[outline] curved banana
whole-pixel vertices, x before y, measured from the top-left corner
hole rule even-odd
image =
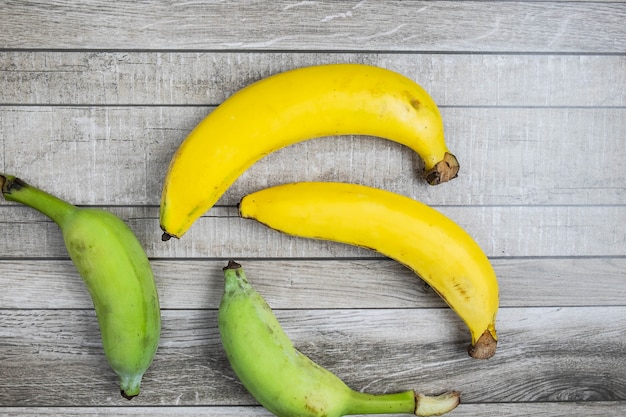
[[[139,394],[142,377],[150,365],[156,352],[160,336],[160,312],[158,296],[150,264],[141,245],[133,233],[122,220],[107,211],[90,208],[79,208],[27,184],[14,176],[0,175],[0,187],[6,200],[18,202],[35,209],[52,219],[60,227],[68,253],[87,287],[92,299],[100,328],[104,352],[109,364],[119,377],[121,394],[129,399]]]
[[[278,417],[335,417],[351,414],[393,414],[404,413],[422,416],[440,415],[454,409],[459,403],[459,392],[452,392],[433,397],[418,394],[413,391],[376,395],[354,391],[335,375],[312,361],[296,349],[283,330],[267,303],[250,285],[241,266],[233,261],[224,268],[225,282],[224,292],[219,309],[218,324],[223,345],[230,364],[244,386],[260,404]]]
[[[249,167],[264,156],[286,146],[315,137],[355,134],[377,136],[398,142],[415,150],[424,161],[427,181],[434,185],[456,177],[459,164],[446,147],[442,120],[436,104],[424,89],[410,79],[392,71],[372,66],[356,64],[333,64],[301,68],[274,75],[250,85],[228,98],[201,122],[182,143],[171,160],[165,180],[161,200],[160,223],[164,232],[163,240],[182,236],[196,219],[213,206],[231,184]]]
[[[360,185],[341,183],[304,182],[278,186],[259,191],[246,196],[240,202],[239,208],[241,217],[254,219],[276,230],[297,236],[330,240],[359,246],[375,250],[407,266],[427,282],[464,321],[471,331],[472,343],[468,351],[473,358],[490,358],[495,353],[497,340],[495,322],[498,305],[498,283],[491,264],[477,243],[457,224],[432,208],[407,197],[390,192]]]

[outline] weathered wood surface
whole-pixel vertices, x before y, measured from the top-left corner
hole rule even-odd
[[[626,160],[616,156],[623,155],[626,126],[626,107],[604,108],[453,107],[442,109],[449,146],[461,164],[460,177],[442,187],[431,187],[421,178],[422,162],[411,149],[390,141],[374,137],[346,136],[314,139],[289,146],[262,159],[245,172],[217,204],[235,205],[244,195],[269,185],[292,181],[312,180],[356,182],[390,190],[436,205],[568,205],[591,204],[618,205],[626,202]],[[28,181],[77,204],[108,205],[159,204],[163,179],[171,157],[178,145],[196,124],[212,110],[208,107],[108,107],[6,106],[0,109],[0,130],[4,137],[4,170],[18,173]],[[65,176],[80,178],[82,182],[58,181]]]
[[[462,390],[464,403],[622,400],[626,394],[623,378],[626,368],[623,353],[626,348],[626,307],[587,307],[581,308],[552,307],[548,308],[505,308],[500,311],[500,351],[490,361],[478,361],[468,357],[466,350],[470,333],[450,309],[409,309],[275,310],[286,332],[302,352],[342,377],[352,388],[374,392],[393,391],[412,388],[431,393],[454,389]],[[55,310],[0,311],[4,377],[0,383],[0,402],[21,405],[90,405],[123,404],[127,401],[116,394],[117,377],[110,371],[102,354],[95,316],[91,310]],[[162,339],[152,367],[145,375],[142,394],[132,401],[138,405],[252,405],[254,401],[240,384],[225,359],[216,325],[216,310],[164,310],[163,314]]]
[[[217,105],[233,93],[253,82],[275,73],[298,67],[338,62],[352,62],[381,66],[401,73],[419,82],[435,99],[439,106],[605,107],[626,105],[626,91],[618,86],[626,85],[626,58],[623,54],[605,55],[487,54],[465,53],[448,54],[436,53],[415,53],[271,52],[62,52],[0,51],[0,67],[9,70],[0,72],[0,85],[5,103],[57,105],[67,103],[87,105]]]
[[[622,256],[626,251],[626,226],[624,222],[624,206],[455,206],[435,207],[464,228],[479,244],[488,257]],[[373,251],[335,242],[294,237],[272,230],[256,221],[239,218],[236,207],[214,207],[209,215],[201,217],[181,239],[162,243],[157,207],[140,208],[114,207],[108,209],[126,221],[140,239],[150,257],[216,258],[241,257],[297,258],[362,257],[377,256]],[[56,257],[68,256],[57,225],[29,208],[0,207],[4,220],[1,224],[6,239],[0,242],[0,249],[5,256]]]
[[[0,408],[0,412],[7,417],[16,417],[50,415],[56,413],[67,417],[84,416],[107,416],[113,414],[120,417],[133,416],[168,416],[175,415],[185,417],[203,417],[207,415],[217,415],[226,417],[239,416],[244,413],[248,416],[271,416],[271,414],[259,407],[159,407],[115,407],[109,408],[99,407],[89,408],[75,407],[71,408],[65,407],[53,408],[36,407],[23,409],[6,409]],[[621,402],[587,402],[583,403],[554,403],[536,404],[532,403],[474,404],[466,404],[456,410],[454,415],[458,417],[472,417],[478,415],[496,415],[504,417],[541,415],[547,417],[556,417],[582,415],[593,417],[622,417],[626,411],[626,407]]]
[[[408,269],[389,259],[309,259],[287,260],[243,259],[255,278],[255,287],[264,294],[273,307],[282,309],[323,308],[421,308],[444,307],[443,301]],[[626,261],[623,257],[609,258],[497,258],[491,261],[499,278],[502,307],[575,307],[612,306],[626,297],[623,272],[626,268]],[[0,261],[0,287],[4,291],[2,309],[88,309],[92,305],[81,279],[69,260],[36,259],[28,263],[17,258]],[[226,260],[188,259],[171,258],[166,260],[153,260],[152,264],[158,286],[162,309],[216,309],[219,305],[223,279],[221,268],[225,266]]]
[[[268,417],[273,415],[260,407],[251,406],[247,407],[233,406],[229,407],[209,406],[198,407],[194,406],[180,407],[171,406],[149,407],[117,407],[58,407],[0,408],[2,415],[8,417],[20,417],[50,415],[61,415],[66,417],[87,416],[93,416],[97,417],[113,415],[120,417],[153,417],[170,416],[174,415],[182,417],[203,417],[207,415],[229,417],[237,417],[243,415],[255,417]],[[578,416],[582,415],[589,417],[622,417],[626,412],[626,406],[621,402],[604,401],[600,402],[587,401],[578,403],[526,403],[466,404],[456,409],[453,415],[457,417],[473,417],[477,415],[496,415],[502,417],[532,416],[539,415],[546,417]]]
[[[544,416],[626,416],[626,35],[626,3],[618,1],[432,1],[129,2],[57,2],[4,2],[0,16],[0,172],[14,174],[75,204],[108,208],[128,222],[146,249],[155,271],[163,313],[163,336],[155,362],[146,375],[141,395],[129,403],[118,395],[115,378],[102,355],[95,316],[85,288],[67,256],[57,226],[33,210],[0,200],[0,416],[104,415],[137,416],[268,415],[240,386],[223,356],[215,321],[222,288],[221,266],[233,256],[244,263],[252,280],[270,303],[298,347],[358,388],[372,391],[416,388],[430,393],[459,388],[464,401],[451,415]],[[293,68],[333,62],[364,62],[398,71],[421,83],[441,107],[448,145],[462,163],[459,179],[431,188],[420,178],[421,162],[408,148],[375,137],[318,138],[277,151],[252,166],[182,239],[161,243],[157,214],[162,180],[173,151],[195,125],[233,92],[268,75]],[[350,181],[388,189],[429,203],[464,227],[489,255],[500,281],[499,352],[489,361],[472,361],[465,352],[470,333],[440,298],[404,267],[371,251],[340,244],[289,237],[237,216],[235,205],[243,195],[269,185],[302,180]]]
[[[241,4],[235,1],[205,2],[160,2],[153,0],[138,3],[130,1],[112,3],[101,0],[83,1],[83,8],[62,1],[48,2],[10,3],[4,6],[0,23],[4,29],[0,37],[0,47],[29,49],[208,50],[256,49],[307,50],[355,50],[434,51],[521,52],[622,53],[626,48],[626,28],[623,23],[626,15],[623,2],[521,2],[497,1],[478,6],[472,1],[387,1],[383,2],[351,1],[338,2],[288,1],[263,2],[253,1]]]

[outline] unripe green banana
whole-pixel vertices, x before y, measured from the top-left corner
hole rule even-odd
[[[357,414],[414,414],[418,416],[442,415],[458,406],[460,394],[455,391],[432,397],[416,393],[412,390],[390,394],[368,394],[352,390],[337,376],[315,363],[296,349],[281,327],[269,306],[248,282],[241,265],[231,261],[224,269],[225,287],[219,310],[218,323],[223,346],[231,366],[244,386],[259,403],[278,417],[335,417]]]
[[[104,352],[109,364],[119,377],[121,394],[129,399],[139,394],[143,374],[149,367],[156,352],[160,336],[160,307],[152,270],[144,250],[134,234],[123,221],[111,213],[100,209],[79,208],[27,184],[14,176],[0,175],[0,187],[6,200],[18,202],[33,208],[50,218],[60,227],[68,253],[87,287],[92,299],[100,328]]]

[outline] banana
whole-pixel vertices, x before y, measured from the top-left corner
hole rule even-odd
[[[278,417],[335,417],[351,414],[414,414],[418,416],[442,415],[458,406],[460,395],[457,391],[435,396],[427,396],[410,391],[388,394],[369,394],[352,390],[339,377],[315,363],[296,349],[281,327],[268,304],[250,285],[241,265],[231,260],[224,269],[225,283],[223,296],[219,308],[218,322],[222,343],[231,366],[244,386],[259,403]]]
[[[467,325],[471,333],[472,343],[467,352],[474,358],[487,359],[495,354],[497,340],[495,321],[499,300],[497,279],[489,260],[476,242],[459,226],[450,219],[432,208],[415,200],[387,191],[360,185],[340,183],[304,182],[276,186],[247,195],[240,201],[239,210],[242,217],[256,220],[265,225],[282,232],[302,237],[323,239],[346,243],[375,250],[397,261],[411,269],[436,291]]]
[[[212,207],[234,181],[249,167],[266,155],[291,144],[318,137],[354,134],[377,136],[398,142],[411,148],[423,158],[426,180],[433,185],[448,181],[457,175],[459,164],[445,144],[443,124],[437,105],[424,89],[411,80],[395,72],[373,66],[356,64],[332,64],[307,67],[279,73],[252,84],[232,95],[196,126],[179,147],[171,160],[163,186],[160,207],[160,220],[164,240],[174,237],[180,238],[190,227],[195,220]]]
[[[160,310],[158,296],[150,264],[142,247],[134,234],[123,221],[111,213],[100,209],[88,208],[79,208],[32,186],[15,177],[0,174],[0,187],[6,200],[18,202],[37,210],[51,219],[60,227],[68,253],[86,285],[92,299],[99,324],[104,352],[109,364],[119,377],[121,394],[130,400],[139,394],[141,381],[144,373],[150,366],[157,349],[160,336]]]

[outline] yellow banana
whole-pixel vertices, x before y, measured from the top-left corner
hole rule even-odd
[[[333,64],[307,67],[288,71],[271,76],[246,87],[227,99],[202,121],[185,139],[171,160],[165,180],[161,200],[160,220],[164,241],[173,236],[180,238],[197,218],[213,206],[226,190],[244,171],[258,160],[272,152],[289,145],[315,137],[355,134],[377,136],[398,142],[415,150],[424,161],[426,180],[434,185],[456,177],[459,167],[458,162],[446,147],[442,120],[436,104],[424,89],[411,80],[395,72],[372,66],[356,64]]]
[[[87,287],[94,305],[100,328],[104,352],[111,367],[119,377],[121,394],[129,399],[139,394],[141,381],[144,373],[149,367],[156,352],[160,336],[160,312],[158,296],[150,264],[142,247],[136,237],[123,221],[111,213],[103,210],[90,208],[79,208],[27,184],[19,179],[9,175],[0,175],[0,187],[6,200],[18,202],[37,210],[51,219],[60,227],[68,253]]]
[[[231,366],[244,386],[260,404],[278,417],[335,417],[351,414],[396,414],[403,413],[424,416],[440,415],[454,409],[459,403],[459,392],[452,392],[433,397],[423,395],[410,391],[388,394],[370,394],[354,391],[335,375],[314,362],[297,350],[283,330],[269,306],[248,282],[241,266],[233,261],[224,268],[225,282],[224,292],[219,309],[218,324],[223,345]]]
[[[331,240],[373,249],[407,266],[427,282],[465,322],[471,332],[472,343],[468,350],[472,358],[490,358],[495,353],[497,340],[495,322],[498,305],[498,283],[491,264],[477,243],[459,226],[450,219],[428,206],[407,197],[390,192],[360,185],[341,183],[304,182],[281,185],[256,192],[246,196],[240,202],[239,209],[242,217],[256,220],[276,230],[297,236]]]

